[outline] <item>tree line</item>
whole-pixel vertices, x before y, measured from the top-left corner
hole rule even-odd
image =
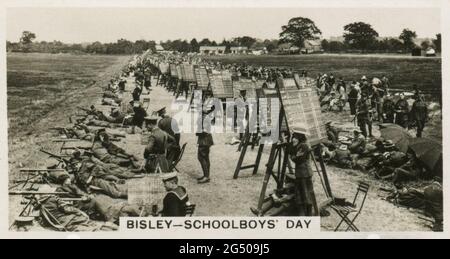
[[[386,38],[380,39],[378,32],[369,23],[359,22],[354,22],[344,26],[343,40],[321,40],[320,45],[324,52],[402,52],[406,53],[418,48],[425,50],[432,46],[437,52],[441,52],[441,34],[437,34],[435,39],[428,41],[424,41],[419,45],[415,44],[417,37],[416,32],[406,28],[396,37]],[[316,41],[320,40],[322,32],[311,19],[302,17],[296,17],[289,20],[288,24],[284,25],[278,39],[268,40],[261,40],[248,36],[237,37],[232,39],[223,39],[220,43],[207,38],[200,40],[195,39],[187,40],[169,40],[159,43],[165,50],[183,52],[183,53],[198,52],[201,46],[226,46],[225,53],[231,53],[231,47],[246,47],[249,49],[265,49],[269,52],[277,51],[281,44],[287,43],[300,49],[305,47],[305,43],[311,40]],[[138,54],[148,49],[155,51],[158,44],[154,41],[139,40],[134,42],[124,39],[120,39],[116,42],[112,43],[105,43],[97,42],[86,44],[66,44],[59,41],[48,42],[44,41],[38,42],[34,42],[36,35],[29,31],[24,31],[19,41],[15,43],[7,41],[7,51],[19,52],[70,53],[113,54]]]

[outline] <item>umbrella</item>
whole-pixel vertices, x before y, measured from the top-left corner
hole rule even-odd
[[[410,149],[414,152],[417,158],[421,161],[431,170],[435,170],[438,163],[442,158],[442,150],[443,148],[441,144],[437,142],[427,138],[417,138],[411,140],[409,145]]]
[[[401,152],[406,153],[408,149],[409,145],[409,141],[413,138],[411,136],[406,129],[397,127],[388,127],[380,130],[381,134],[382,137],[386,140],[391,140]]]
[[[381,123],[383,124],[379,124],[380,131],[381,129],[390,128],[399,128],[403,129],[403,127],[397,124],[391,123]]]

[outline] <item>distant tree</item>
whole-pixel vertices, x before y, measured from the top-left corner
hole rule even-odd
[[[218,45],[216,41],[212,41],[211,44],[211,46],[217,46]]]
[[[179,52],[188,53],[192,51],[190,43],[189,43],[185,40],[180,43],[180,46],[178,50]]]
[[[225,49],[225,53],[231,53],[231,47],[233,46],[232,42],[225,39],[223,39],[223,40],[220,44],[221,46],[225,46],[226,47]]]
[[[244,37],[239,37],[235,39],[239,45],[239,46],[246,47],[249,49],[255,44],[257,40],[254,38],[247,36],[242,36]]]
[[[399,39],[403,41],[404,49],[407,50],[411,50],[415,48],[416,47],[416,43],[415,45],[414,40],[417,36],[416,32],[408,29],[404,29],[401,34],[400,33]]]
[[[366,23],[360,22],[356,22],[354,23],[348,24],[344,26],[344,35],[345,43],[349,46],[354,49],[358,49],[364,51],[365,51],[373,47],[376,42],[376,38],[379,36],[378,32],[373,29],[371,25]]]
[[[273,43],[268,43],[270,44],[266,45],[266,48],[268,52],[272,52],[277,49],[277,45],[276,45]]]
[[[107,46],[102,44],[102,43],[97,41],[91,44],[90,44],[86,47],[86,51],[89,53],[98,54],[106,54]]]
[[[20,43],[22,46],[24,52],[29,52],[31,48],[31,45],[34,39],[36,39],[36,34],[33,33],[29,31],[23,31],[22,35],[20,39]]]
[[[307,40],[313,40],[318,39],[321,34],[320,29],[316,26],[314,22],[308,18],[298,17],[290,19],[287,25],[282,26],[282,32],[279,34],[281,43],[290,43],[300,48],[304,47],[304,42]]]
[[[200,46],[196,39],[194,38],[190,41],[191,49],[194,52],[199,52],[199,48]]]
[[[324,39],[321,41],[321,43],[322,49],[327,52],[328,50],[329,52],[329,44],[328,40]]]
[[[432,43],[428,40],[426,40],[422,42],[421,45],[420,45],[423,50],[427,50],[428,48],[432,46]]]
[[[210,46],[212,45],[211,41],[207,38],[205,38],[201,40],[199,44],[201,46]]]
[[[435,47],[437,52],[441,52],[441,35],[440,33],[436,35],[436,39],[433,40],[433,44]]]
[[[30,44],[32,43],[35,38],[36,40],[36,34],[33,33],[29,31],[24,31],[22,34],[21,38],[20,39],[20,43],[25,44]]]
[[[328,47],[329,45],[329,51],[332,52],[341,52],[346,50],[347,48],[347,47],[343,42],[337,41],[330,41]]]

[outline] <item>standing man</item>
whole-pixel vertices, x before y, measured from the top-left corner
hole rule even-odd
[[[358,102],[356,106],[357,106],[357,118],[358,124],[361,130],[364,137],[373,137],[372,132],[372,123],[371,119],[370,110],[367,98],[367,94],[363,91],[361,98]]]
[[[314,203],[316,202],[312,179],[313,173],[310,163],[311,163],[311,149],[307,143],[306,134],[305,130],[294,126],[291,146],[289,148],[289,157],[295,164],[295,196],[298,212],[298,216],[314,216],[313,207],[316,207]]]
[[[384,119],[383,122],[386,123],[394,123],[395,113],[395,105],[393,101],[391,96],[388,94],[387,94],[383,103],[383,110],[384,116],[383,114]]]
[[[202,115],[200,125],[200,129],[196,135],[198,138],[198,159],[201,165],[203,172],[203,176],[198,179],[198,184],[202,184],[210,182],[210,168],[211,164],[209,154],[210,156],[210,149],[214,144],[213,138],[211,133],[211,124],[204,125],[204,118],[211,112],[202,111]],[[211,123],[209,120],[205,123]]]
[[[348,95],[349,99],[348,100],[350,107],[350,111],[352,116],[355,116],[356,114],[356,104],[358,100],[359,92],[356,88],[356,83],[357,82],[353,81],[350,87],[350,91]]]
[[[166,114],[166,109],[165,107],[157,111],[158,116],[161,118],[158,124],[158,127],[169,135],[176,141],[168,143],[167,158],[169,165],[170,166],[171,166],[173,162],[177,159],[181,151],[180,141],[181,137],[177,121],[172,118]]]
[[[182,217],[186,216],[186,205],[188,204],[189,198],[186,189],[183,187],[178,185],[178,180],[177,173],[166,173],[161,176],[163,182],[167,193],[163,201],[163,208],[161,212],[163,217]]]
[[[404,128],[406,128],[408,125],[408,121],[409,105],[403,93],[400,94],[400,98],[397,102],[395,106],[396,116],[396,120],[395,118],[396,123]]]
[[[382,87],[384,91],[384,95],[388,94],[390,86],[390,82],[388,78],[388,77],[385,76],[387,75],[382,75],[381,82],[382,80]]]
[[[173,138],[157,127],[157,122],[158,118],[151,117],[147,117],[145,120],[146,126],[148,131],[151,132],[151,136],[149,138],[149,143],[145,149],[144,153],[144,157],[146,161],[145,166],[146,172],[151,173],[155,173],[159,165],[163,173],[169,172],[169,165],[166,157],[166,153],[169,139]]]
[[[417,138],[421,138],[423,130],[428,119],[428,109],[426,104],[424,101],[423,95],[418,95],[417,97],[416,95],[416,100],[413,105],[411,111],[411,118],[415,123],[417,127]]]
[[[132,93],[133,99],[133,101],[140,101],[140,97],[142,93],[142,89],[138,83],[137,82],[135,88]]]

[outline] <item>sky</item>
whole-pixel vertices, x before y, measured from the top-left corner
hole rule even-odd
[[[277,39],[283,25],[287,24],[290,18],[300,16],[312,19],[322,32],[322,37],[327,39],[331,36],[342,36],[344,26],[349,23],[362,21],[371,24],[381,37],[397,37],[405,27],[417,32],[418,38],[434,38],[436,34],[440,32],[440,10],[435,8],[411,8],[407,9],[379,8],[352,9],[346,8],[315,9],[311,8],[268,9],[260,8],[203,8],[197,9],[189,8],[8,8],[7,13],[7,40],[15,42],[19,40],[21,34],[25,29],[34,32],[37,36],[37,41],[50,41],[57,40],[67,43],[81,43],[98,41],[103,42],[114,42],[118,39],[123,38],[134,41],[142,39],[159,41],[196,38],[200,40],[206,38],[218,41],[240,36],[250,36],[261,39]]]

